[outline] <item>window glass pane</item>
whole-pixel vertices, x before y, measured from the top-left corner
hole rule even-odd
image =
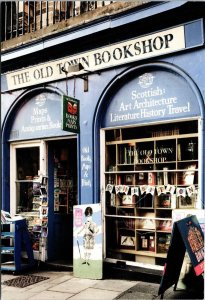
[[[27,212],[32,210],[33,194],[33,182],[18,182],[16,183],[17,201],[17,213],[23,212]]]
[[[16,196],[16,211],[17,213],[26,212],[32,211],[33,193],[33,180],[35,176],[38,176],[39,165],[39,147],[30,147],[26,148],[22,148],[16,149],[16,159],[17,168]]]
[[[29,148],[22,148],[16,149],[17,167],[17,180],[31,180],[34,178],[33,177],[38,175],[39,165],[39,147],[31,147]]]

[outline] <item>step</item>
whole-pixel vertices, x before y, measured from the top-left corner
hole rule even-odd
[[[14,252],[14,246],[6,246],[8,247],[2,246],[1,249],[1,254],[13,254]]]
[[[14,232],[3,232],[2,231],[1,236],[2,239],[6,239],[9,238],[7,239],[12,238],[14,237]]]
[[[2,263],[1,264],[1,270],[10,271],[15,271],[16,270],[15,263],[14,261],[10,261]]]

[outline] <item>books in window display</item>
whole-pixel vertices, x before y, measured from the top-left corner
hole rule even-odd
[[[179,184],[186,185],[190,185],[194,184],[194,180],[196,167],[196,164],[193,164],[188,166],[186,171],[185,171],[181,174],[179,174]]]
[[[140,187],[140,194],[139,199],[137,203],[137,207],[146,208],[153,208],[153,204],[154,192],[155,188],[154,186],[144,185]]]
[[[133,218],[125,218],[124,223],[125,221],[125,226],[129,229],[135,229],[135,219]],[[131,213],[127,213],[124,215],[129,216],[133,216],[133,214]]]
[[[197,199],[197,190],[194,185],[191,185],[191,186],[184,188],[186,187],[177,187],[176,191],[177,201],[178,199],[178,204],[179,208],[194,208],[195,202]]]
[[[132,164],[134,161],[134,148],[133,144],[128,144],[128,145],[124,147],[124,159],[123,163],[126,164]]]
[[[122,200],[122,205],[123,205],[127,206],[125,205],[129,205],[131,206],[136,204],[136,199],[135,195],[123,195]]]
[[[172,228],[172,221],[170,220],[160,220],[162,221],[158,221],[157,228],[157,230],[163,231],[167,231],[171,232]]]
[[[153,234],[145,233],[147,234],[144,234],[140,236],[139,245],[139,250],[143,250],[155,252],[155,239]]]
[[[169,193],[162,193],[158,196],[159,200],[159,203],[160,207],[166,208],[170,208],[171,206],[171,194]]]
[[[160,253],[167,253],[170,243],[171,238],[171,234],[163,234],[162,236],[162,234],[158,236],[157,241],[157,251]]]
[[[155,229],[155,220],[147,218],[148,219],[140,219],[139,225],[139,229],[149,229],[151,230]]]

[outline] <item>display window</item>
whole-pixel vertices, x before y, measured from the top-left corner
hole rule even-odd
[[[33,209],[33,204],[37,204],[35,202],[37,196],[41,196],[43,192],[42,186],[46,191],[47,187],[47,182],[45,182],[46,170],[46,160],[44,159],[46,152],[45,146],[43,142],[30,142],[26,143],[11,144],[11,164],[10,168],[11,178],[11,210],[12,214],[31,212]]]
[[[190,209],[197,209],[199,206],[200,198],[198,148],[199,143],[198,128],[198,120],[187,121],[174,123],[147,126],[129,127],[102,130],[102,136],[104,139],[105,154],[102,164],[104,167],[102,178],[105,189],[104,207],[105,227],[105,257],[109,259],[130,261],[130,263],[145,264],[149,264],[157,266],[163,266],[165,262],[167,252],[170,242],[172,227],[172,211],[178,209],[185,209],[188,215]]]

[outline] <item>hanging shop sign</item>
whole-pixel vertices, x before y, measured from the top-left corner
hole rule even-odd
[[[65,78],[65,74],[62,69],[68,70],[68,67],[81,63],[84,68],[84,70],[78,72],[79,75],[85,73],[85,70],[94,71],[133,62],[140,60],[162,55],[202,45],[203,43],[203,36],[201,20],[199,20],[180,26],[171,28],[158,32],[125,41],[100,48],[61,59],[30,67],[6,74],[7,89],[12,90],[53,81],[63,79]],[[68,73],[66,77],[73,76],[73,73]],[[192,39],[193,34],[194,38]]]
[[[165,266],[158,293],[160,295],[164,293],[167,289],[174,285],[176,286],[178,281],[184,257],[186,250],[189,255],[191,261],[196,275],[197,276],[201,275],[204,271],[204,237],[203,233],[196,216],[192,215],[174,223],[172,232],[172,236],[170,244],[167,255],[167,260]]]
[[[80,108],[79,104],[79,100],[69,97],[64,95],[62,101],[62,119],[61,123],[62,125],[62,129],[65,131],[76,133],[79,133],[80,129],[79,124],[79,112]]]

